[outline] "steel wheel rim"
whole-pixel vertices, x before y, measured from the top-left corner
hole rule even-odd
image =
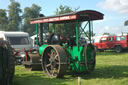
[[[42,67],[46,75],[48,75],[50,77],[54,78],[58,78],[63,77],[66,72],[66,71],[68,67],[67,62],[67,58],[65,50],[59,45],[48,45],[45,49],[42,56]]]
[[[44,63],[45,67],[45,68],[49,76],[56,77],[59,72],[60,66],[60,59],[58,54],[55,49],[51,48],[48,49],[50,50],[46,53],[47,55],[46,54],[47,57],[45,61],[47,61]]]

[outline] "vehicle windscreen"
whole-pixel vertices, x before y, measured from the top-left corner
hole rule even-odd
[[[29,41],[27,36],[8,36],[7,39],[11,45],[25,45],[29,44]]]

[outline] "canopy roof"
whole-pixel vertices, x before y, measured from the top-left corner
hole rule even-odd
[[[44,17],[36,18],[31,20],[30,23],[30,24],[45,23],[61,23],[68,22],[72,22],[76,20],[79,20],[80,22],[84,21],[93,20],[99,20],[103,19],[103,14],[97,11],[91,10],[85,10],[81,11],[71,13],[68,13],[59,15]]]

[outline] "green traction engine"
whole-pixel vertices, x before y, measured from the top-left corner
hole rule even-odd
[[[36,32],[37,36],[36,39],[36,43],[39,47],[39,49],[37,49],[37,52],[28,52],[27,56],[28,55],[30,54],[34,56],[31,56],[24,58],[29,60],[25,60],[23,61],[27,63],[24,65],[28,67],[25,68],[34,68],[34,66],[40,68],[42,67],[44,71],[46,74],[47,75],[51,77],[61,77],[68,72],[77,73],[89,73],[93,71],[95,67],[96,61],[95,56],[96,58],[96,53],[94,47],[91,43],[92,42],[91,38],[93,31],[93,25],[92,21],[95,20],[99,20],[103,19],[103,14],[99,12],[92,10],[85,10],[77,12],[58,15],[54,16],[42,17],[37,18],[30,21],[30,24],[36,24]],[[68,36],[67,28],[67,24],[69,24],[70,23],[74,23],[75,26],[76,27],[71,29],[76,31],[75,35],[71,36]],[[62,37],[60,33],[57,33],[56,32],[56,25],[58,25],[59,24],[63,24],[64,28],[63,29],[65,33]],[[89,42],[84,44],[81,44],[80,42],[81,36],[87,36]],[[52,27],[52,33],[45,33],[45,30],[46,28],[50,28],[48,27]],[[45,34],[49,37],[48,38],[47,42],[45,42],[44,35]],[[88,30],[88,32],[85,32],[85,30]],[[36,57],[35,55],[39,54]],[[57,37],[58,35],[59,34],[59,37]],[[29,62],[30,59],[31,62]]]

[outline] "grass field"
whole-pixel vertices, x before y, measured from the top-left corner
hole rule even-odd
[[[118,54],[114,52],[108,51],[110,52],[97,52],[96,60],[96,67],[94,71],[90,74],[86,74],[80,75],[81,79],[81,85],[128,85],[128,52],[126,52]],[[49,78],[41,71],[26,71],[23,66],[16,66],[15,75],[12,85],[78,85],[77,82],[78,75],[65,75],[64,78],[61,79]]]

